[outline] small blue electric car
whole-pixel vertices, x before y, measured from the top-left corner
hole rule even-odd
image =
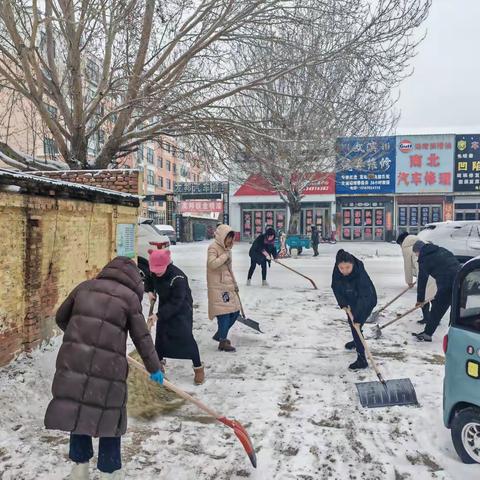
[[[446,427],[451,429],[452,440],[456,451],[464,463],[480,463],[480,257],[476,257],[465,264],[458,274],[454,285],[451,314],[450,329],[444,339],[445,363],[444,393],[443,397],[444,415],[444,422]]]

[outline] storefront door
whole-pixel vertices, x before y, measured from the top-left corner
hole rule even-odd
[[[316,207],[308,208],[302,210],[301,234],[306,235],[311,235],[311,228],[314,224],[316,226],[320,234],[320,236],[325,238],[328,234],[327,229],[327,225],[329,221],[328,208]]]
[[[417,234],[427,223],[441,222],[443,219],[443,208],[441,204],[431,205],[420,205],[417,204],[413,205],[398,205],[397,214],[398,231],[407,231],[412,234]]]
[[[353,207],[342,207],[342,240],[367,241],[381,241],[385,240],[385,206],[355,206]]]

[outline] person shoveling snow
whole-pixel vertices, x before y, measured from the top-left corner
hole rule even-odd
[[[360,325],[359,329],[361,330],[366,320],[371,314],[377,303],[377,297],[375,288],[362,262],[351,254],[341,249],[337,253],[336,260],[332,276],[332,282],[331,286],[337,300],[339,307],[347,313],[351,310],[355,323]],[[357,360],[348,367],[353,370],[364,369],[368,367],[363,343],[352,323],[350,324],[353,340],[345,345],[346,349],[351,350],[356,349],[357,353]]]
[[[127,389],[126,380],[128,372],[126,353],[127,337],[129,333],[152,380],[163,383],[161,365],[142,313],[143,283],[137,266],[130,258],[117,257],[108,264],[95,279],[84,282],[77,286],[59,308],[56,315],[56,322],[60,329],[65,332],[56,363],[57,367],[52,386],[53,398],[48,407],[45,417],[45,428],[70,432],[70,446],[69,457],[74,463],[71,479],[84,480],[89,479],[89,461],[93,456],[92,437],[99,437],[99,450],[97,467],[102,479],[124,479],[121,458],[121,437],[125,434],[127,426]]]

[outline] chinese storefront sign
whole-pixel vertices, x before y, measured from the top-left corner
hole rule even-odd
[[[460,192],[471,192],[480,191],[480,135],[457,135],[455,141],[456,148],[455,151],[455,179],[454,190]]]
[[[395,137],[370,137],[366,138],[356,137],[339,139],[337,159],[336,194],[348,194],[393,193],[395,188]],[[346,164],[349,169],[342,171]]]
[[[217,200],[213,201],[211,200],[190,200],[186,201],[180,201],[180,212],[183,213],[211,213],[209,212],[218,213],[223,212],[223,200]]]
[[[396,193],[447,193],[453,191],[453,173],[454,135],[422,135],[420,136],[407,136],[397,137],[396,168]]]

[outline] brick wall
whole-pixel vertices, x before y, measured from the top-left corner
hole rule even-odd
[[[55,333],[54,315],[58,307],[74,287],[83,281],[94,277],[108,261],[116,256],[116,223],[136,224],[138,212],[136,208],[12,193],[0,192],[0,230],[2,234],[2,247],[0,251],[0,326],[0,365],[4,365],[20,352],[31,349]]]
[[[51,171],[43,171],[27,172],[31,174],[69,182],[89,185],[137,195],[143,193],[143,178],[139,171],[134,169],[108,169],[104,170],[85,170]]]

